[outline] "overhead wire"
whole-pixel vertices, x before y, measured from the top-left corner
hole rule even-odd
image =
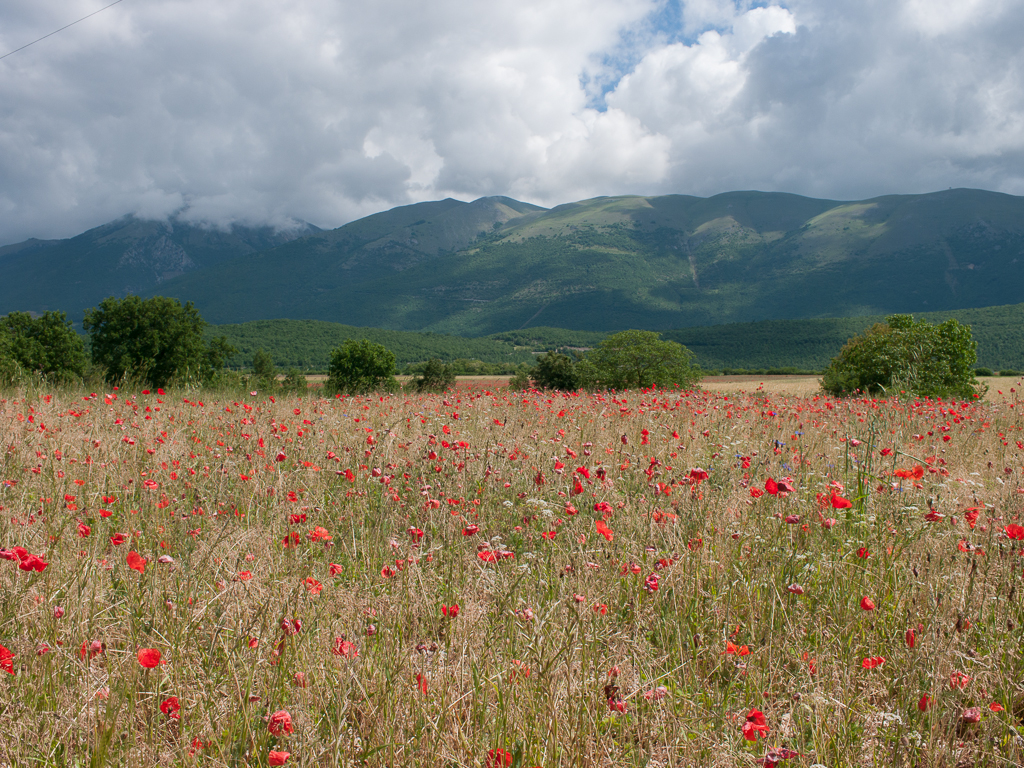
[[[115,1],[83,17],[37,39],[5,54],[0,56],[0,60],[4,59],[37,43],[85,20],[113,6],[123,2],[123,0],[115,0]]]

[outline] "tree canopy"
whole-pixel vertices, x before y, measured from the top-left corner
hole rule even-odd
[[[937,325],[932,325],[922,320],[915,321],[911,315],[892,315],[863,333],[850,339],[826,369],[822,379],[823,391],[837,396],[855,393],[904,392],[922,396],[956,396],[967,399],[977,393],[978,387],[974,374],[976,347],[970,328],[951,319]]]
[[[347,339],[342,346],[332,351],[326,390],[331,393],[356,394],[378,391],[391,391],[398,387],[394,378],[395,364],[395,355],[383,346],[364,339],[358,342]]]
[[[0,377],[11,383],[22,373],[36,373],[55,383],[68,383],[81,379],[85,372],[88,360],[83,339],[74,330],[64,312],[47,311],[37,319],[24,312],[13,312],[0,319],[0,373]]]
[[[585,386],[620,389],[656,387],[676,387],[687,389],[698,383],[703,375],[699,367],[694,364],[693,355],[687,348],[675,342],[662,340],[657,332],[637,330],[628,330],[613,335],[601,341],[596,349],[587,354],[581,368]]]
[[[173,380],[208,383],[235,351],[222,336],[206,342],[203,337],[203,331],[207,324],[190,302],[183,306],[175,299],[159,296],[146,299],[131,295],[121,299],[110,297],[101,302],[99,306],[86,311],[83,326],[90,335],[93,362],[104,369],[107,382],[114,383],[127,379],[134,379],[154,387],[164,387]]]

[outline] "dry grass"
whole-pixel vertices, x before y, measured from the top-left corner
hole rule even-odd
[[[784,747],[798,753],[779,765],[1017,765],[1022,759],[1021,544],[1005,534],[1022,509],[1021,407],[1008,388],[985,404],[837,401],[785,391],[718,394],[713,383],[705,392],[576,396],[510,394],[479,389],[432,396],[268,400],[239,395],[18,392],[0,403],[6,438],[0,475],[0,544],[40,555],[49,565],[39,573],[0,559],[0,642],[16,654],[0,685],[0,765],[266,765],[272,750],[291,753],[287,765],[484,766],[491,750],[506,750],[516,766],[749,766]],[[768,735],[748,742],[741,727],[755,708],[766,716]],[[278,710],[290,713],[294,732],[272,735],[266,720]],[[145,670],[135,657],[139,648],[158,648],[165,663]],[[787,495],[763,493],[768,478],[787,477],[795,489]],[[147,558],[143,573],[127,567],[129,550]],[[182,706],[177,719],[159,710],[174,695]],[[920,478],[899,479],[892,472],[918,466]],[[981,707],[980,723],[963,719],[970,707]],[[865,670],[863,659],[879,656],[885,663]],[[923,694],[935,700],[925,713],[917,708]],[[833,493],[854,506],[834,508]]]

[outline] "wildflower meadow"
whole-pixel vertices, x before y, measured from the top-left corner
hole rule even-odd
[[[121,389],[93,393],[31,387],[6,394],[0,405],[4,439],[0,483],[0,766],[419,766],[497,768],[632,766],[1009,766],[1023,763],[1022,584],[1024,573],[1024,407],[1015,392],[998,401],[882,399],[695,391],[553,394],[481,389],[433,394],[334,397]]]

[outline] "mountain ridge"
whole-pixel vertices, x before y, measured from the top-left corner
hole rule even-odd
[[[384,211],[331,230],[311,230],[276,244],[266,239],[205,255],[170,237],[161,246],[150,232],[146,295],[162,294],[193,302],[206,319],[217,324],[281,318],[324,320],[352,325],[477,336],[539,325],[608,332],[630,327],[655,330],[763,320],[942,311],[1016,303],[1024,292],[1024,197],[979,190],[959,189],[913,195],[887,195],[860,201],[821,200],[787,193],[736,191],[705,198],[683,195],[598,197],[546,209],[504,197],[421,202]],[[26,261],[41,269],[65,245],[27,242],[0,249],[0,267],[17,260],[17,248],[40,256]],[[74,317],[90,304],[75,305],[68,279],[49,271],[51,301]],[[17,309],[41,310],[23,290],[0,289],[0,313]],[[118,251],[120,278],[136,267],[127,248]]]

